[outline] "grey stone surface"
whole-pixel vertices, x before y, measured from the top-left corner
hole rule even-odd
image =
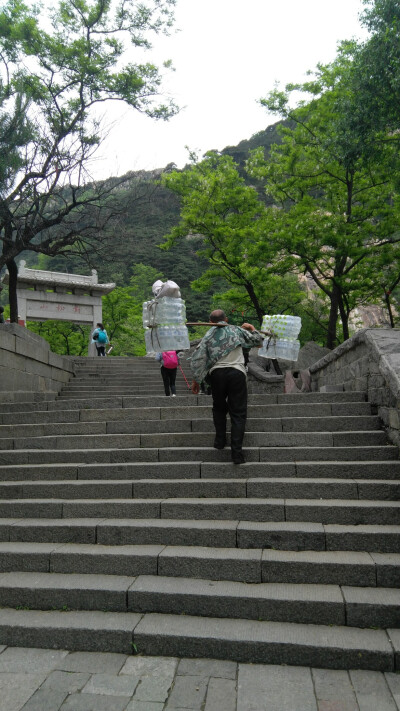
[[[279,522],[281,523],[272,522],[268,523],[248,521],[250,522],[239,522],[237,529],[237,534],[238,546],[241,548],[265,548],[289,550],[325,550],[325,533],[322,524],[309,522],[305,523],[301,522]]]
[[[219,711],[236,711],[236,681],[228,679],[212,678],[209,682],[207,691],[206,702],[204,709],[204,711],[214,711],[216,708]]]
[[[72,572],[126,576],[134,576],[140,574],[157,574],[158,564],[158,557],[164,546],[154,546],[150,545],[138,546],[131,545],[123,546],[104,546],[100,544],[68,544],[59,546],[50,559],[50,571],[62,573]],[[1,545],[0,547],[0,566],[1,564]]]
[[[386,682],[388,685],[394,700],[397,705],[397,708],[400,709],[400,676],[397,674],[388,672],[385,675]]]
[[[373,668],[380,671],[393,671],[393,650],[386,633],[380,630],[357,629],[348,627],[330,627],[315,625],[294,625],[290,623],[266,622],[154,614],[146,614],[134,630],[134,641],[141,654],[156,654],[160,647],[168,654],[188,656],[205,656],[245,662],[316,666],[328,668]]]
[[[45,673],[30,673],[26,670],[22,672],[0,672],[0,711],[20,711],[41,685],[45,678]]]
[[[60,609],[122,611],[126,611],[126,592],[135,578],[127,576],[114,576],[47,573],[13,572],[1,574],[0,579],[0,603],[7,607],[27,607],[41,610]]]
[[[400,626],[400,590],[389,588],[360,588],[343,586],[342,591],[345,603],[347,623],[349,625],[360,627],[379,627],[384,628]]]
[[[120,697],[112,696],[104,696],[97,694],[83,694],[73,694],[67,697],[67,698],[60,708],[60,711],[125,711],[127,700],[125,696]]]
[[[127,654],[132,654],[132,633],[142,616],[130,613],[118,613],[94,611],[77,611],[63,612],[57,611],[15,610],[3,608],[0,619],[0,642],[19,647],[24,646],[60,649],[95,651],[103,652],[105,650]]]
[[[68,654],[65,650],[37,649],[21,647],[13,647],[9,646],[0,654],[0,673],[7,672],[26,672],[28,669],[30,674],[43,673],[48,673],[59,666]]]
[[[161,518],[212,519],[220,520],[225,519],[229,520],[236,519],[255,521],[284,521],[284,501],[280,499],[265,499],[261,502],[256,498],[238,499],[226,498],[222,501],[214,498],[203,499],[185,499],[171,499],[161,502]]]
[[[97,530],[98,542],[106,545],[141,544],[190,545],[224,547],[236,547],[236,532],[238,521],[215,521],[167,519],[150,519],[125,520],[108,520],[98,525]]]
[[[254,666],[239,664],[237,704],[237,711],[279,711],[319,711],[315,698],[310,670],[302,667],[293,670],[283,667],[254,665]]]
[[[190,675],[235,680],[237,676],[237,665],[235,662],[229,661],[210,659],[180,659],[177,671],[177,675]]]
[[[208,678],[200,676],[177,676],[175,682],[168,699],[167,709],[172,708],[198,709],[199,711],[203,706],[207,692],[208,682]]]
[[[98,652],[70,652],[57,663],[56,668],[64,672],[79,672],[87,674],[95,674],[100,671],[110,675],[116,675],[122,670],[124,665],[127,661],[127,657],[125,654]]]
[[[324,528],[326,536],[326,546],[327,550],[347,550],[360,551],[385,552],[391,552],[400,548],[400,526],[392,525],[354,525],[326,524]]]
[[[88,673],[79,672],[61,671],[56,670],[49,674],[41,687],[43,689],[51,689],[68,693],[72,693],[81,690],[89,680],[90,676]]]
[[[93,694],[97,694],[109,696],[124,696],[131,697],[134,693],[136,688],[139,683],[140,679],[132,675],[116,676],[112,674],[100,673],[102,669],[99,669],[99,673],[93,674],[82,689],[82,693]]]
[[[50,711],[53,709],[59,709],[63,703],[63,702],[68,696],[68,692],[52,688],[40,688],[35,692],[23,707],[23,711]]]
[[[312,669],[312,676],[318,711],[328,711],[331,709],[341,711],[360,711],[348,672],[317,669]]]
[[[157,703],[159,702],[149,702],[137,700],[133,699],[127,706],[125,711],[163,711],[164,707],[164,702]]]
[[[369,586],[376,586],[376,575],[375,564],[371,554],[348,551],[282,551],[269,549],[262,552],[262,578],[264,582],[312,583]]]
[[[385,677],[375,672],[367,672],[359,670],[353,670],[349,672],[351,681],[355,692],[360,711],[389,711],[397,711],[397,705],[394,700],[389,688],[386,682]]]
[[[376,566],[377,585],[383,587],[391,587],[400,588],[400,553],[376,553],[372,552],[371,556]]]
[[[255,551],[232,548],[190,547],[181,547],[176,546],[165,548],[160,554],[158,560],[158,574],[165,576],[176,576],[202,578],[217,580],[237,580],[247,582],[261,582],[261,551]]]
[[[317,618],[319,624],[345,624],[345,618],[342,594],[338,586],[318,585],[289,585],[277,583],[254,584],[228,581],[219,581],[195,580],[188,578],[178,578],[155,576],[139,576],[131,586],[128,592],[128,609],[138,612],[159,612],[171,614],[202,615],[210,617],[221,617],[262,620],[278,620],[313,624]]]

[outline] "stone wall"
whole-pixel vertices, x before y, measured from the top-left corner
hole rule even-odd
[[[16,324],[0,324],[0,402],[35,401],[53,399],[64,384],[68,382],[74,373],[74,365],[72,359],[55,354],[51,351],[49,345],[44,339],[25,328]]]
[[[390,441],[400,446],[400,329],[384,329],[378,328],[362,330],[318,361],[309,368],[312,376],[312,389],[316,391],[327,386],[343,386],[344,390],[357,390],[366,392],[368,401],[377,408],[378,413],[387,431]]]

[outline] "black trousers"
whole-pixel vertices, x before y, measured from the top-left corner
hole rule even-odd
[[[161,366],[161,373],[164,385],[165,393],[168,397],[170,394],[176,394],[176,390],[175,383],[176,378],[177,368],[166,368],[163,366]]]
[[[97,352],[97,356],[104,356],[106,355],[105,350],[105,346],[101,346],[96,345]]]
[[[226,424],[227,414],[229,413],[231,421],[231,449],[232,455],[241,453],[247,414],[247,387],[246,376],[236,368],[226,367],[213,370],[208,376],[211,387],[211,391],[213,400],[213,418],[216,434],[216,441],[221,444],[225,443],[226,435]]]

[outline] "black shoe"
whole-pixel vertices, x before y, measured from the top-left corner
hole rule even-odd
[[[237,465],[246,463],[245,462],[245,459],[243,453],[239,452],[241,453],[236,453],[232,454],[232,460],[233,464]]]
[[[213,446],[215,448],[221,450],[225,448],[226,442],[225,440],[220,440],[222,439],[215,438]]]

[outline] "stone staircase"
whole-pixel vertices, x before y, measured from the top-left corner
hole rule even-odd
[[[250,395],[245,449],[247,464],[232,466],[229,450],[214,450],[211,399],[204,395],[192,396],[178,370],[176,399],[164,396],[158,363],[142,358],[79,358],[76,375],[53,402],[0,404],[0,644],[164,655],[221,658],[260,663],[383,670],[400,670],[400,465],[397,448],[390,445],[362,392]]]

